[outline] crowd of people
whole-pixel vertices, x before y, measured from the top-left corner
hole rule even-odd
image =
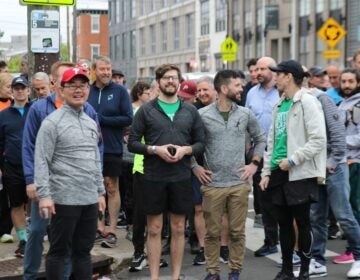
[[[135,251],[128,271],[137,272],[149,265],[150,280],[160,279],[160,268],[169,265],[161,256],[170,253],[171,279],[180,279],[186,236],[194,256],[193,265],[205,265],[206,271],[205,280],[220,280],[220,262],[228,264],[230,280],[240,279],[245,253],[245,223],[248,212],[249,192],[254,194],[254,227],[264,228],[264,244],[254,252],[254,257],[263,257],[281,251],[282,259],[277,265],[281,268],[274,280],[304,280],[327,275],[325,253],[327,240],[343,236],[349,243],[343,254],[334,258],[333,263],[353,263],[346,276],[350,279],[360,278],[360,87],[360,49],[353,57],[353,67],[343,69],[336,63],[324,68],[317,66],[307,67],[294,60],[286,60],[278,63],[271,57],[254,58],[248,61],[248,82],[242,70],[219,70],[213,78],[206,76],[194,81],[184,80],[177,65],[165,64],[158,66],[152,84],[140,80],[127,90],[124,72],[112,68],[110,58],[99,56],[92,63],[82,59],[75,63],[59,61],[51,65],[51,73],[38,72],[29,77],[24,59],[20,77],[9,75],[6,62],[0,62],[0,162],[2,185],[0,193],[0,243],[15,242],[13,231],[17,234],[18,246],[14,255],[24,259],[24,279],[36,279],[41,262],[44,237],[49,239],[50,247],[46,257],[46,275],[48,279],[69,279],[71,274],[77,279],[92,279],[91,251],[95,243],[110,250],[118,245],[117,227],[126,227],[126,238],[132,242]],[[294,277],[293,266],[300,266],[299,276]]]

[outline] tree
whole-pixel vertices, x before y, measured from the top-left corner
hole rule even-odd
[[[4,31],[0,30],[0,41],[3,36],[4,34]],[[0,49],[0,57],[2,57],[2,52]]]
[[[67,44],[63,43],[61,43],[60,48],[60,60],[65,61],[69,61],[69,55],[67,47]]]
[[[8,63],[7,62],[8,66],[9,72],[14,73],[15,73],[19,72],[22,56],[20,55],[15,56],[11,57]]]

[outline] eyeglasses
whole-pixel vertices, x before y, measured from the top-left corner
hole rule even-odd
[[[62,87],[67,88],[73,91],[78,90],[76,89],[85,90],[87,87],[88,89],[88,84],[83,84],[78,86],[76,85],[65,85]]]
[[[171,78],[173,81],[177,81],[180,79],[176,76],[164,76],[160,79],[167,81],[169,81]]]

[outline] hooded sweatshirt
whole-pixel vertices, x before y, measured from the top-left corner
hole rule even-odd
[[[357,93],[346,99],[345,99],[340,103],[339,108],[343,113],[346,120],[346,134],[347,156],[347,160],[351,162],[355,162],[360,163],[360,123],[356,124],[352,121],[352,115],[351,111],[356,104],[360,102],[360,93]]]

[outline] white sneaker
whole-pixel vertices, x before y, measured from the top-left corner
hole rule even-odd
[[[352,265],[351,269],[348,271],[347,275],[348,279],[358,279],[360,276],[360,260],[356,260]]]
[[[311,261],[309,267],[309,274],[310,278],[316,278],[323,277],[327,276],[327,268],[326,266],[319,263],[314,260],[316,259],[311,259]]]
[[[14,237],[12,235],[8,234],[3,234],[0,239],[0,242],[3,243],[13,243],[14,241]]]

